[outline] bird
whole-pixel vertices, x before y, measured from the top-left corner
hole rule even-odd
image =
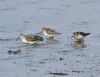
[[[73,37],[77,40],[75,41],[84,42],[85,35],[86,36],[90,35],[90,33],[80,32],[79,32],[73,32],[73,36],[71,37]]]
[[[33,44],[34,42],[39,41],[43,41],[44,40],[43,37],[42,37],[38,35],[27,35],[23,33],[20,33],[20,34],[19,38],[23,41],[21,42]]]
[[[42,29],[42,33],[49,38],[53,39],[55,36],[61,35],[61,33],[55,31],[55,30],[48,27],[43,27]]]

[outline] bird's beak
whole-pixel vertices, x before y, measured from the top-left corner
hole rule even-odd
[[[71,37],[71,40],[74,36],[73,34]]]
[[[20,39],[20,38],[19,36],[16,40],[16,41]]]

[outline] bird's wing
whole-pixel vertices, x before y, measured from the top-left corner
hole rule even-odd
[[[27,35],[26,39],[30,41],[36,41],[36,38],[35,40],[34,35]]]

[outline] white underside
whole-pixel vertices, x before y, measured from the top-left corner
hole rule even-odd
[[[21,38],[22,42],[27,43],[33,44],[34,42],[35,41],[30,42],[25,39],[26,38]]]
[[[46,31],[43,31],[43,34],[46,36],[50,37],[54,37],[56,35],[47,34]]]
[[[74,37],[79,40],[80,40],[84,38],[82,35],[79,35]]]
[[[77,35],[79,36],[74,36],[77,42],[78,41],[84,41],[84,37],[81,35]]]

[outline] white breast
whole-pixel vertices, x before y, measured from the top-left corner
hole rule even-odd
[[[81,39],[85,38],[81,35],[79,35],[74,37],[77,39]]]
[[[45,32],[47,31],[43,31],[43,34],[47,36],[49,35]]]
[[[52,37],[56,35],[51,34],[47,34],[47,32],[45,31],[43,31],[43,34],[49,37]]]
[[[25,37],[21,37],[22,42],[27,43],[31,43],[29,44],[35,43],[33,41],[31,42],[26,40]]]

